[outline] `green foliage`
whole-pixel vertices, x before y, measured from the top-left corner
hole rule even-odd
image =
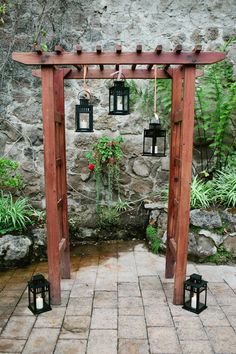
[[[6,189],[10,188],[14,190],[22,188],[23,184],[23,180],[21,175],[17,172],[18,166],[19,168],[19,163],[8,159],[0,158],[0,188],[2,189]]]
[[[116,138],[110,138],[106,136],[100,138],[97,143],[93,145],[92,151],[86,154],[89,163],[89,167],[94,173],[96,184],[96,208],[98,215],[101,220],[99,222],[100,226],[108,223],[109,225],[113,223],[116,224],[116,217],[115,212],[118,216],[118,212],[122,209],[124,209],[127,207],[126,203],[121,201],[119,197],[119,183],[120,165],[122,157],[123,157],[122,146],[123,139],[120,136]],[[102,199],[102,184],[104,188],[107,184],[106,197],[106,203],[109,209],[101,207]],[[115,207],[114,204],[114,191],[116,187],[118,194],[118,201]]]
[[[191,188],[191,200],[190,202],[191,208],[206,208],[210,206],[210,204],[212,193],[212,184],[209,180],[209,182],[205,182],[201,180],[196,176],[195,176],[192,181]]]
[[[150,80],[145,88],[142,89],[138,87],[137,83],[133,80],[129,80],[128,84],[130,88],[131,106],[137,104],[137,107],[142,115],[144,119],[152,120],[154,114],[154,80]],[[156,82],[157,100],[156,105],[157,103],[157,111],[161,118],[164,117],[164,118],[168,117],[171,111],[171,80],[157,80]]]
[[[4,24],[4,15],[6,14],[7,6],[5,2],[4,4],[0,4],[0,24]]]
[[[157,229],[150,225],[148,225],[146,229],[146,235],[150,243],[150,246],[153,253],[157,254],[159,252],[161,245],[161,241],[157,236]]]
[[[118,199],[118,200],[115,205],[115,208],[118,213],[127,211],[130,207],[130,202],[125,201],[121,200],[120,196]]]
[[[214,196],[213,198],[216,203],[224,205],[228,207],[236,207],[236,167],[234,166],[227,166],[226,168],[221,171],[218,171],[215,176],[212,182],[212,189],[214,192]]]
[[[206,169],[211,170],[220,169],[227,164],[227,160],[234,152],[236,147],[235,140],[236,136],[235,125],[233,121],[233,115],[236,109],[236,80],[233,74],[233,64],[227,61],[222,61],[204,68],[204,76],[198,79],[196,87],[195,118],[197,123],[196,127],[195,142],[201,146],[208,146],[207,157],[207,164]],[[229,41],[221,50],[225,51],[230,43]]]
[[[33,223],[32,218],[34,211],[32,207],[31,207],[27,198],[19,198],[16,200],[14,200],[11,194],[5,195],[1,192],[0,199],[0,235],[2,235],[12,231],[22,230],[26,228],[26,226]]]
[[[116,209],[115,207],[111,207],[103,206],[102,208],[101,206],[98,216],[98,226],[103,229],[109,229],[119,224],[119,213]]]
[[[221,264],[225,264],[233,261],[233,254],[230,252],[226,251],[224,247],[223,246],[219,246],[218,250],[217,250],[216,254],[213,255],[208,257],[206,260],[206,261],[214,263],[218,265]]]

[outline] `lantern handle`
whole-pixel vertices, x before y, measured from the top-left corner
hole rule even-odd
[[[78,94],[78,98],[80,99],[82,98],[86,99],[90,99],[91,97],[90,90],[88,89],[84,90],[86,89],[81,90]]]

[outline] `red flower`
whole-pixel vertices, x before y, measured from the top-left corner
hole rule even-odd
[[[91,163],[91,164],[88,165],[89,170],[92,171],[94,170],[95,166],[95,165]]]

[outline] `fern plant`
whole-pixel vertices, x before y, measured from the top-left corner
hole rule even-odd
[[[206,166],[204,166],[202,161],[202,169],[215,170],[220,169],[226,165],[228,158],[232,155],[235,150],[235,139],[236,137],[235,124],[233,120],[233,114],[236,109],[236,81],[233,75],[233,68],[232,64],[226,61],[219,62],[208,67],[204,70],[204,76],[198,79],[196,87],[195,117],[196,121],[195,141],[202,153],[202,146],[204,147],[206,155]],[[220,50],[225,51],[230,43],[228,43]],[[203,161],[203,155],[201,157]]]
[[[190,202],[191,208],[205,208],[210,206],[210,202],[212,198],[212,185],[210,181],[209,182],[205,182],[201,180],[196,176],[195,176],[192,181],[191,188],[191,197]]]

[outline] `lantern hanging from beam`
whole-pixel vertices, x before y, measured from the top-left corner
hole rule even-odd
[[[203,280],[202,281],[202,276],[197,274],[192,274],[189,279],[184,282],[184,297],[183,304],[184,302],[183,308],[187,310],[195,313],[198,314],[207,308],[206,302],[207,300],[207,281]]]
[[[46,280],[42,274],[35,274],[28,283],[28,299],[29,303],[28,307],[32,312],[32,313],[36,315],[45,312],[52,310],[50,304],[50,285],[48,281]]]
[[[113,86],[109,88],[109,114],[114,115],[126,115],[130,113],[129,110],[129,89],[130,88],[125,85],[125,80],[124,76],[121,72],[121,68],[119,71],[113,74],[118,74],[118,78],[113,80]],[[122,74],[123,78],[120,78]]]
[[[162,128],[159,119],[158,120],[149,124],[149,129],[144,129],[143,142],[143,154],[144,156],[148,156],[165,157],[166,155],[166,130]],[[155,113],[156,117],[159,117],[156,115]]]
[[[76,105],[76,126],[75,131],[78,132],[93,132],[93,106],[90,102],[90,93],[87,91],[83,90],[79,95],[80,102],[79,105]]]

